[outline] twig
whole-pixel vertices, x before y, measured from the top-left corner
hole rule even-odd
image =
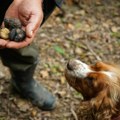
[[[89,45],[86,40],[85,44],[86,42],[87,47],[90,51],[96,58],[98,61],[102,61],[102,60],[93,50]]]
[[[71,109],[70,110],[73,115],[74,119],[77,120],[78,120],[77,114],[75,112],[73,108],[73,105],[71,103]]]

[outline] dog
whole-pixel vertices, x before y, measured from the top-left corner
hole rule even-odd
[[[120,76],[120,69],[119,67],[115,65],[102,62],[98,62],[92,65],[88,65],[83,62],[82,62],[79,60],[70,60],[67,64],[65,70],[65,76],[67,81],[71,87],[72,87],[83,95],[84,99],[85,100],[81,101],[79,106],[77,110],[78,119],[81,120],[120,120]]]

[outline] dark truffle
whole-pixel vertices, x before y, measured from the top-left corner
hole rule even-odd
[[[15,28],[11,30],[9,34],[9,38],[11,41],[20,42],[24,40],[26,36],[26,35],[25,31],[19,28]]]
[[[17,18],[5,18],[4,20],[4,24],[6,29],[9,29],[10,33],[9,34],[9,39],[12,41],[19,42],[24,40],[26,36],[26,34],[25,32],[22,28],[22,26],[21,21]]]
[[[14,28],[21,28],[22,26],[22,25],[19,19],[15,18],[5,18],[4,20],[4,24],[6,28],[10,29],[10,30]]]

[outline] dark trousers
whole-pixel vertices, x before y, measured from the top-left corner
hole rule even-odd
[[[32,45],[25,47],[18,50],[12,49],[0,49],[0,56],[2,61],[4,65],[8,67],[12,70],[17,71],[25,71],[30,68],[35,64],[37,64],[38,60],[37,57],[38,59],[38,51],[36,47],[35,48],[34,44],[30,44]],[[55,0],[42,0],[44,1],[43,3],[43,7],[44,17],[42,25],[45,21],[49,16],[52,12],[56,6],[55,2],[53,1]],[[1,24],[4,18],[5,13],[7,9],[12,2],[12,0],[0,0],[0,24]]]

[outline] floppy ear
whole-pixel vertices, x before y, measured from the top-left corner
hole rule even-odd
[[[81,101],[79,106],[77,106],[77,108],[76,112],[79,119],[80,120],[95,120],[94,117],[91,104],[90,101]]]
[[[105,96],[106,93],[101,93],[99,97],[99,95],[95,98],[91,99],[91,101],[83,101],[81,102],[79,107],[77,109],[77,114],[79,119],[82,120],[111,120],[112,115],[114,114],[114,105],[113,105],[111,100],[110,98]]]
[[[107,89],[106,87],[106,89],[100,92],[98,96],[92,99],[91,100],[91,104],[92,104],[95,117],[95,120],[105,120],[103,119],[107,120],[111,120],[111,117],[117,112],[116,105],[116,101],[115,101],[111,98],[111,94],[108,87]]]

